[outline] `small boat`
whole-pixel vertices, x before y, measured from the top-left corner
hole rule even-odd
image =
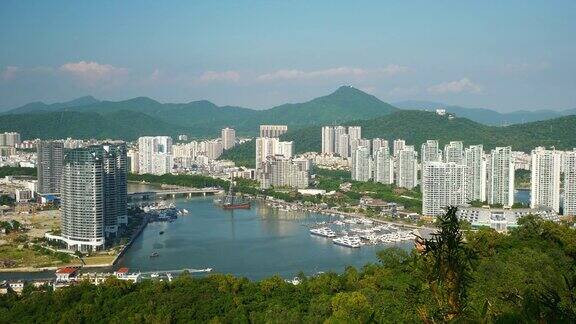
[[[329,228],[327,227],[325,227],[321,228],[309,229],[310,234],[320,236],[329,238],[333,238],[336,237],[336,233]]]
[[[159,234],[162,235],[164,234],[164,231],[160,231]]]
[[[159,255],[159,253],[157,252],[152,252],[150,255],[151,259],[153,257],[158,257]]]
[[[206,268],[202,269],[187,269],[188,272],[193,273],[203,273],[210,272],[214,269],[210,268]]]
[[[152,273],[151,276],[151,278],[158,278],[159,276],[159,274],[157,273]]]

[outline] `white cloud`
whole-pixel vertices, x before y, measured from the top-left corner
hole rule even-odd
[[[392,76],[411,71],[409,67],[393,64],[392,64],[378,70],[380,72],[388,76]]]
[[[473,82],[467,78],[463,78],[455,81],[445,82],[431,86],[427,89],[429,93],[435,94],[458,93],[466,93],[464,92],[473,93],[481,93],[483,90],[482,86]]]
[[[125,68],[117,67],[107,64],[102,64],[95,62],[79,61],[81,62],[73,62],[62,65],[59,69],[63,72],[69,74],[83,82],[91,86],[94,86],[101,82],[119,82],[125,79],[128,74],[128,70]]]
[[[0,80],[5,81],[9,81],[13,79],[19,71],[20,70],[19,67],[13,66],[6,66],[0,73]]]
[[[399,97],[412,96],[418,94],[421,90],[416,86],[412,87],[405,87],[407,88],[401,87],[396,87],[391,90],[390,90],[388,94],[393,97]]]
[[[214,71],[207,71],[202,74],[199,78],[198,80],[202,82],[224,81],[227,82],[236,82],[240,80],[240,75],[241,74],[236,71],[231,70],[227,71],[218,72]]]
[[[296,80],[297,79],[301,80],[340,77],[364,77],[370,75],[376,75],[393,76],[410,70],[406,67],[398,65],[389,65],[383,68],[368,69],[353,67],[338,67],[321,70],[305,71],[294,69],[284,69],[273,72],[260,75],[256,78],[259,81]]]

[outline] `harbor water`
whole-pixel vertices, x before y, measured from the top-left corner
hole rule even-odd
[[[388,246],[398,246],[410,250],[414,244],[410,241],[377,245],[367,245],[354,249],[333,244],[331,239],[309,234],[309,227],[321,222],[336,220],[335,217],[320,214],[278,210],[267,206],[262,203],[256,203],[250,210],[223,210],[214,205],[211,197],[196,197],[198,198],[172,200],[176,207],[186,209],[189,213],[172,222],[154,223],[149,224],[120,261],[119,265],[140,271],[164,271],[188,268],[196,269],[213,268],[215,272],[228,273],[253,279],[259,279],[277,274],[285,278],[292,278],[301,271],[309,275],[322,271],[343,271],[348,265],[360,267],[370,262],[377,262],[376,252]],[[158,253],[159,257],[150,257],[154,252]]]

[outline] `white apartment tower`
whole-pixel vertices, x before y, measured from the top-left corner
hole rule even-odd
[[[399,152],[403,150],[405,148],[406,144],[405,140],[401,139],[395,139],[393,143],[393,156],[396,157],[398,156]]]
[[[466,198],[468,202],[473,201],[479,201],[483,202],[486,201],[486,160],[482,145],[470,145],[465,151],[464,163],[467,168],[467,193]]]
[[[291,158],[293,153],[293,142],[289,142],[281,141],[278,138],[260,137],[256,139],[256,162],[256,169],[258,170],[262,167],[262,163],[266,162],[267,158],[272,157],[278,156],[282,156],[286,158]]]
[[[422,169],[422,184],[423,202],[422,209],[423,215],[430,216],[435,216],[442,215],[445,211],[444,209],[449,206],[460,206],[466,203],[466,166],[461,164],[437,162],[427,162]]]
[[[338,139],[338,145],[336,148],[336,153],[340,155],[341,157],[348,158],[350,157],[350,146],[349,135],[347,134],[341,134]]]
[[[378,138],[373,138],[372,141],[372,154],[375,155],[378,150],[383,147],[385,147],[388,152],[389,150],[388,141],[384,139]]]
[[[413,146],[409,145],[410,146],[405,146],[402,150],[398,152],[398,156],[396,158],[396,186],[404,188],[411,189],[417,186],[417,161],[418,155]]]
[[[563,214],[566,215],[576,216],[576,148],[571,151],[564,152],[564,195]]]
[[[347,137],[346,128],[347,127],[341,126],[335,126],[334,129],[334,153],[339,155],[342,156],[341,152],[342,144],[346,144],[346,148],[345,150],[347,153],[348,149],[347,146],[349,145]],[[346,143],[341,143],[341,142],[345,142]]]
[[[449,163],[452,162],[459,164],[463,164],[464,160],[464,154],[463,143],[460,141],[451,141],[449,144],[445,145],[444,152],[444,156],[445,162]]]
[[[352,166],[351,170],[352,180],[359,181],[369,181],[371,178],[371,165],[370,151],[368,147],[363,146],[359,146],[352,154]]]
[[[554,150],[547,150],[541,146],[532,150],[531,157],[531,208],[546,207],[552,208],[557,213],[559,213],[560,207],[560,183],[561,157],[560,153]]]
[[[421,149],[421,161],[422,165],[423,165],[428,162],[441,162],[442,160],[442,153],[439,149],[439,145],[437,140],[427,140],[426,142],[422,144]]]
[[[487,168],[488,172],[487,191],[487,199],[489,204],[501,204],[504,206],[512,206],[514,203],[514,164],[511,147],[497,147],[491,151],[491,152]]]
[[[172,166],[172,138],[168,136],[147,136],[138,138],[139,168],[139,174],[148,174],[162,175],[171,172]]]
[[[235,130],[230,128],[225,128],[221,130],[221,138],[222,142],[223,150],[227,150],[235,146],[236,136]]]
[[[335,153],[335,136],[334,127],[329,126],[325,126],[323,127],[322,128],[322,153],[325,154],[331,154]]]
[[[374,178],[375,182],[386,184],[392,184],[394,181],[394,162],[393,158],[390,154],[387,146],[382,146],[377,149],[374,154]]]
[[[271,138],[280,137],[280,136],[288,131],[288,126],[286,125],[260,125],[260,137],[267,137]]]
[[[359,126],[349,126],[348,128],[348,132],[350,141],[355,140],[355,139],[358,140],[362,138],[361,133],[361,127]]]

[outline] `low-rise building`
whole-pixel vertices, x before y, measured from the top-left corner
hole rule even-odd
[[[521,218],[528,215],[534,215],[540,217],[545,220],[555,221],[559,221],[559,215],[550,208],[539,208],[535,209],[525,208],[514,209],[506,208],[462,207],[457,210],[458,219],[467,221],[474,227],[480,227],[484,226],[492,228],[498,231],[506,231],[510,228],[518,226],[517,221]]]

